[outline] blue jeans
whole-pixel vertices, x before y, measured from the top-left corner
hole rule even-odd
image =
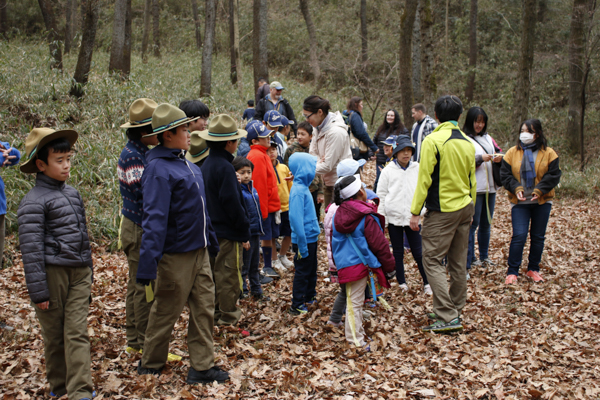
[[[318,242],[316,242],[307,244],[309,256],[298,259],[298,246],[293,244],[295,271],[293,282],[292,297],[292,309],[295,309],[304,304],[312,300],[316,297],[317,269],[318,264],[317,257]]]
[[[388,224],[388,230],[393,250],[396,267],[396,277],[401,285],[407,282],[405,280],[404,261],[404,237],[408,240],[413,257],[417,265],[425,286],[428,282],[422,261],[422,243],[420,231],[414,231],[408,226],[396,226],[392,224]]]
[[[477,240],[479,247],[479,259],[482,260],[488,258],[488,252],[489,248],[491,227],[487,212],[489,206],[490,218],[493,217],[495,202],[496,193],[488,193],[488,201],[486,205],[486,193],[483,194],[477,194],[475,206],[475,212],[472,223],[470,228],[467,261],[467,269],[471,269],[471,265],[475,258],[475,233],[478,229]]]
[[[539,265],[544,247],[545,233],[551,210],[551,204],[547,203],[541,205],[537,204],[517,205],[513,207],[511,212],[513,233],[509,249],[508,264],[508,275],[518,275],[520,265],[522,261],[523,251],[527,237],[528,230],[530,234],[530,249],[528,267],[528,271],[534,271],[539,272]],[[531,220],[531,227],[529,226]]]
[[[379,180],[381,173],[384,167],[384,164],[382,164],[376,163],[376,179],[375,179],[373,191],[377,191],[378,180]]]
[[[243,264],[242,268],[243,290],[244,294],[248,293],[247,279],[250,283],[250,292],[254,294],[262,294],[262,290],[260,282],[259,267],[260,253],[259,255],[260,243],[260,237],[257,235],[251,237],[250,242],[250,250],[243,250]]]

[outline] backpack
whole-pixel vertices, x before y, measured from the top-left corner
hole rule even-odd
[[[361,153],[367,153],[369,149],[365,143],[361,141],[353,135],[351,127],[350,120],[353,111],[350,111],[348,114],[342,113],[343,118],[347,128],[350,140],[350,147],[353,159],[358,160]]]

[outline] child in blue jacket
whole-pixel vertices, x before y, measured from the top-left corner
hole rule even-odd
[[[293,284],[293,296],[292,303],[289,313],[296,315],[306,313],[308,309],[306,304],[313,304],[316,300],[317,264],[317,241],[320,231],[317,217],[309,187],[315,176],[317,160],[315,156],[305,153],[298,152],[293,154],[289,159],[289,167],[294,177],[292,188],[290,192],[289,209],[289,216],[292,233],[292,242],[294,253],[295,274]]]
[[[5,185],[0,175],[0,269],[3,264],[3,254],[5,238],[5,217],[7,209],[7,201],[5,193]],[[0,166],[4,167],[17,165],[19,163],[21,155],[17,149],[11,147],[8,142],[0,142]]]

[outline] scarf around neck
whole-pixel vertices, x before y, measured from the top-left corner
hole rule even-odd
[[[521,147],[523,148],[524,152],[521,164],[520,172],[521,178],[521,182],[526,188],[531,189],[534,187],[534,183],[536,175],[535,168],[535,159],[532,154],[538,149],[536,142],[529,145],[524,145],[521,141]]]

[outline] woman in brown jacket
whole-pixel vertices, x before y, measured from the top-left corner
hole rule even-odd
[[[505,284],[513,284],[517,282],[518,271],[522,261],[523,251],[529,230],[531,243],[527,276],[535,282],[544,282],[539,272],[539,266],[544,246],[546,228],[549,219],[554,191],[560,180],[561,173],[558,156],[555,151],[547,146],[547,142],[544,136],[541,122],[537,119],[530,119],[523,122],[519,140],[516,145],[508,150],[502,162],[501,173],[502,184],[509,193],[509,199],[511,203],[511,214],[513,233],[510,245],[508,261],[508,270]]]

